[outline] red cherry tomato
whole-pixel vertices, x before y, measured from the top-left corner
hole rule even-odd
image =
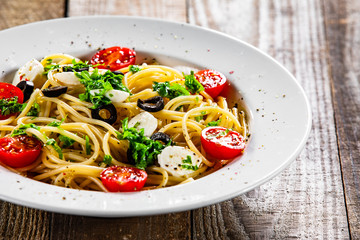
[[[223,127],[208,127],[203,130],[201,136],[201,143],[206,153],[217,159],[231,159],[241,154],[245,147],[244,137],[237,132],[227,129]]]
[[[8,83],[1,82],[0,85],[0,99],[13,99],[14,97],[18,97],[18,103],[23,103],[24,97],[24,95],[20,88]],[[0,109],[0,120],[3,120],[8,118],[11,116],[15,115],[17,113],[14,113],[6,115],[2,115]]]
[[[107,168],[101,172],[100,176],[103,184],[109,192],[128,192],[137,191],[141,190],[145,183],[147,178],[147,173],[143,170],[133,167],[112,166]]]
[[[9,137],[5,137],[0,139],[0,161],[9,166],[16,168],[28,166],[36,160],[40,154],[42,148],[42,144],[39,140],[34,137],[26,135],[19,135],[21,136]]]
[[[224,87],[227,80],[225,76],[221,73],[217,71],[208,69],[206,70],[202,70],[194,74],[195,78],[202,84],[204,88],[206,93],[207,93],[213,98],[217,97],[220,93]]]
[[[118,70],[118,69],[126,67],[130,65],[134,65],[136,58],[136,52],[133,50],[128,48],[115,46],[105,49],[104,49],[98,52],[93,56],[91,60],[91,64],[94,65],[101,64],[97,66],[94,67],[101,69],[108,69],[112,71]]]

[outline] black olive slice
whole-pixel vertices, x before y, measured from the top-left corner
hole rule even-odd
[[[48,97],[57,97],[67,92],[68,87],[66,86],[57,86],[55,87],[47,88],[42,90],[43,94]]]
[[[91,112],[92,118],[96,119],[101,120],[111,125],[116,122],[117,118],[117,111],[114,105],[113,104],[110,104],[106,105],[102,105],[95,109],[92,109]],[[109,115],[109,117],[107,118],[103,118],[101,112],[102,111],[108,111]],[[104,115],[106,115],[105,113]]]
[[[163,143],[168,144],[171,140],[170,136],[168,134],[161,132],[157,132],[153,134],[150,138],[150,139],[155,141],[158,140],[162,141]]]
[[[34,90],[34,85],[32,81],[21,81],[15,86],[22,90],[23,94],[24,94],[24,98],[23,102],[26,102],[30,97]]]
[[[151,112],[157,112],[163,109],[164,107],[164,101],[162,97],[160,96],[156,96],[145,100],[138,99],[137,104],[138,107],[146,111]]]
[[[116,75],[124,75],[124,73],[120,71],[115,71],[111,72],[114,73]]]

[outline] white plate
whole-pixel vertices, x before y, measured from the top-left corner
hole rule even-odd
[[[311,128],[311,114],[309,104],[302,88],[290,73],[270,57],[244,42],[218,32],[190,25],[146,18],[98,16],[88,17],[58,19],[30,24],[6,30],[0,32],[0,80],[9,82],[15,70],[32,58],[39,58],[52,53],[63,52],[82,57],[89,57],[99,48],[118,45],[132,47],[141,55],[154,57],[162,64],[172,66],[180,63],[205,68],[212,68],[224,73],[241,93],[248,108],[251,124],[251,140],[246,150],[245,154],[217,172],[191,183],[162,189],[132,193],[107,193],[66,189],[42,183],[20,176],[0,167],[0,199],[10,202],[44,210],[79,215],[114,217],[160,214],[197,208],[223,201],[244,193],[264,183],[278,174],[296,158],[305,144]]]

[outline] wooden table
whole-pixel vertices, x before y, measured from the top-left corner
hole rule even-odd
[[[36,0],[29,1],[16,0],[0,0],[0,30],[31,22],[54,18],[101,14],[146,16],[190,23],[221,31],[250,43],[271,55],[293,73],[305,90],[311,104],[313,115],[313,128],[307,145],[295,162],[281,174],[267,183],[248,193],[222,203],[191,211],[157,216],[111,219],[104,219],[66,215],[42,211],[20,206],[5,202],[0,202],[0,239],[104,239],[321,239],[360,239],[360,147],[359,134],[360,116],[360,1],[356,0],[171,0]]]

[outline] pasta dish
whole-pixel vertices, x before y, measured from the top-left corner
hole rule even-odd
[[[136,63],[136,51],[123,47],[111,47],[98,51],[88,62],[67,54],[52,54],[40,60],[32,59],[17,71],[12,83],[0,83],[0,164],[14,172],[39,181],[68,188],[112,192],[136,191],[166,187],[187,183],[212,173],[243,153],[249,136],[245,113],[236,106],[231,106],[222,94],[223,88],[229,84],[225,76],[216,70],[206,69],[198,71],[182,72],[173,67],[157,64]]]

